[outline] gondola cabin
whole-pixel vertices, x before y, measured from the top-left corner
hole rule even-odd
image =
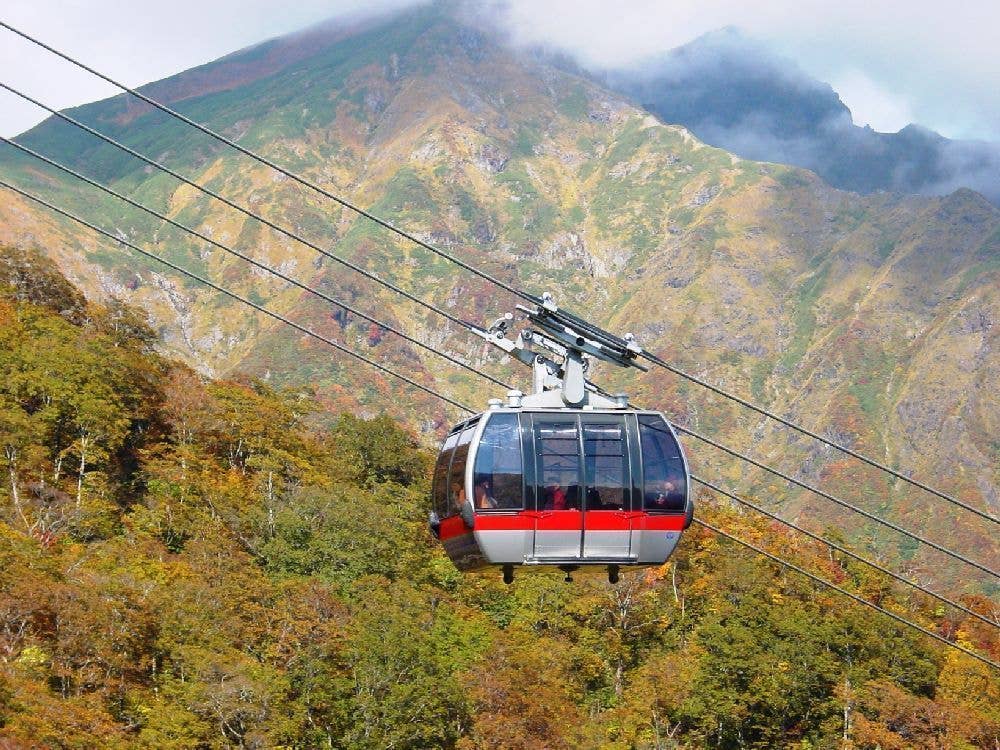
[[[630,407],[626,395],[610,396],[585,378],[592,359],[644,370],[635,360],[642,351],[630,336],[621,339],[561,310],[544,294],[536,310],[518,306],[539,329],[523,331],[514,342],[506,337],[510,314],[476,333],[533,369],[533,394],[509,391],[506,402],[493,398],[487,411],[454,426],[443,443],[434,471],[430,526],[457,567],[464,571],[490,565],[502,566],[506,583],[512,582],[514,565],[556,565],[568,573],[582,565],[607,565],[609,580],[617,581],[620,565],[662,565],[672,552],[693,514],[686,459],[672,427],[660,413]]]
[[[670,555],[691,518],[687,464],[675,433],[661,414],[649,411],[600,409],[576,410],[511,408],[494,404],[493,409],[457,425],[445,439],[434,471],[433,496],[436,532],[453,562],[463,571],[489,565],[557,565],[569,571],[580,565],[606,565],[614,576],[619,565],[661,565]]]

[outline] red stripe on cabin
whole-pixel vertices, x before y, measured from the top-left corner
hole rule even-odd
[[[465,534],[471,534],[472,530],[468,528],[460,516],[455,515],[441,520],[439,531],[439,537],[442,541],[461,536]]]
[[[511,514],[480,513],[475,516],[475,531],[572,531],[581,529],[581,516],[585,531],[683,531],[684,515],[656,515],[639,512],[593,511],[585,513],[575,510],[565,511],[533,511]],[[459,515],[441,520],[440,538],[444,540],[471,533]]]
[[[642,513],[628,513],[621,511],[594,511],[585,513],[584,520],[585,531],[628,531],[641,521]]]
[[[477,531],[529,531],[535,529],[538,514],[532,512],[507,515],[489,514],[476,514],[475,527]],[[579,521],[575,527],[579,529]]]
[[[685,520],[684,514],[676,515],[643,514],[641,518],[637,520],[633,527],[635,530],[650,531],[683,531]]]

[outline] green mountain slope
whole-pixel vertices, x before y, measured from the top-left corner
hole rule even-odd
[[[1000,513],[1000,407],[990,393],[998,370],[1000,211],[969,190],[938,199],[856,195],[832,189],[807,171],[746,161],[700,143],[685,130],[662,122],[591,83],[509,51],[436,5],[355,29],[315,32],[302,47],[295,37],[246,51],[149,87],[177,108],[479,267],[532,291],[552,290],[559,302],[619,332],[633,331],[644,346],[686,369],[753,399],[993,513]],[[370,413],[386,408],[432,436],[458,415],[442,405],[112,246],[7,194],[0,199],[0,241],[46,247],[91,297],[119,296],[149,311],[167,349],[208,373],[248,372],[281,384],[310,384],[327,405]],[[165,118],[117,98],[76,109],[73,114],[463,318],[485,323],[512,308],[514,301],[478,280]],[[47,122],[21,139],[242,250],[364,308],[476,366],[526,385],[525,375],[443,321],[103,145],[90,145],[59,123]],[[737,409],[661,370],[637,377],[598,371],[605,383],[698,428],[987,561],[1000,558],[1000,543],[992,528]],[[488,385],[226,257],[152,220],[9,152],[3,151],[0,174],[69,205],[130,238],[477,407],[496,394]],[[696,466],[816,526],[835,526],[930,578],[993,591],[995,583],[867,525],[692,443]]]

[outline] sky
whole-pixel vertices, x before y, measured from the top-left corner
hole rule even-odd
[[[996,42],[1000,19],[998,0],[960,0],[952,3],[924,0],[761,0],[620,0],[612,5],[605,0],[464,0],[475,12],[496,16],[518,43],[547,45],[575,55],[584,65],[632,66],[715,29],[732,25],[798,63],[808,74],[831,84],[852,111],[856,123],[891,133],[914,121],[950,137],[1000,141],[1000,46]],[[159,0],[5,0],[0,18],[131,86],[162,78],[250,45],[329,18],[340,18],[414,4],[414,0],[297,0],[291,3],[272,0]],[[115,94],[116,90],[0,29],[0,79],[62,109]],[[0,135],[15,135],[41,120],[44,113],[0,91]]]

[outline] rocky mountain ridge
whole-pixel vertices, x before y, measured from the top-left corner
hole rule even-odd
[[[887,191],[927,195],[946,195],[962,187],[976,190],[1000,206],[1000,144],[982,141],[953,140],[913,123],[893,134],[855,125],[851,112],[830,85],[811,78],[792,61],[783,58],[730,27],[701,37],[662,56],[628,69],[595,71],[597,78],[664,120],[688,127],[699,139],[747,158],[796,165],[814,171],[834,187],[864,193]]]

